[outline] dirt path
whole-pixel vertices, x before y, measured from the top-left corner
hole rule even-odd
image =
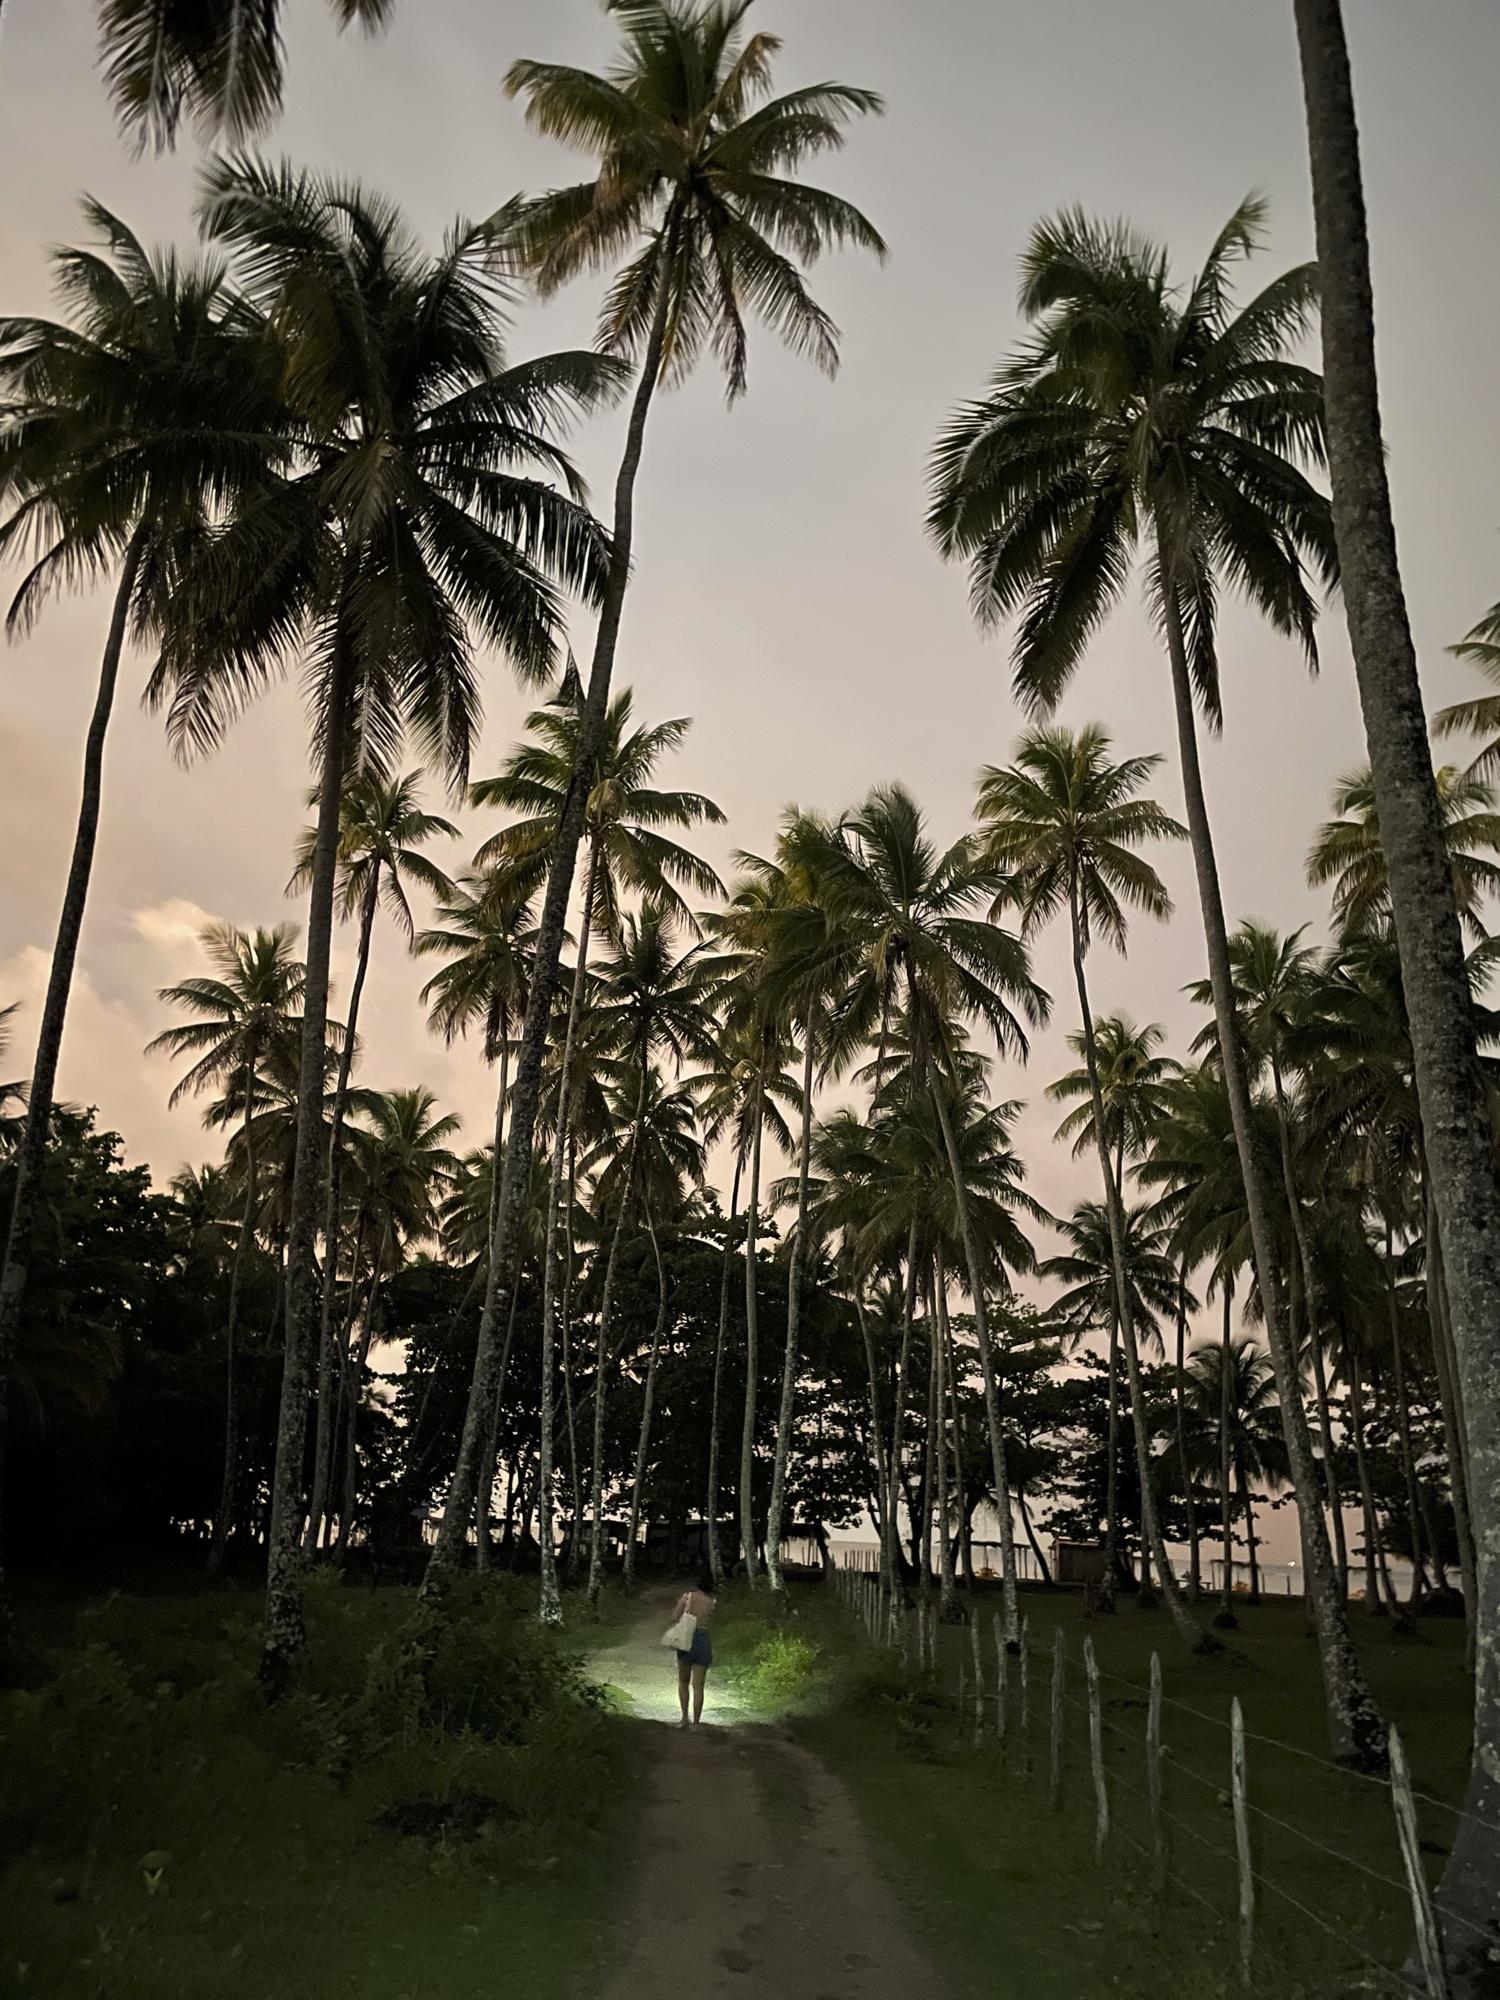
[[[640,1862],[627,1920],[625,1954],[599,2000],[660,2000],[663,1992],[691,1996],[770,1996],[772,2000],[943,2000],[943,1984],[907,1934],[889,1886],[880,1879],[846,1795],[820,1763],[772,1727],[728,1718],[710,1676],[705,1726],[687,1733],[659,1719],[676,1702],[673,1663],[656,1644],[664,1617],[655,1610],[628,1643],[595,1656],[595,1670],[629,1697],[651,1738],[650,1793],[640,1825]]]

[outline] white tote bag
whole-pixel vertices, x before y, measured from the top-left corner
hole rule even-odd
[[[696,1617],[690,1612],[684,1610],[661,1637],[660,1644],[663,1648],[683,1652],[689,1651],[692,1647],[697,1627]]]

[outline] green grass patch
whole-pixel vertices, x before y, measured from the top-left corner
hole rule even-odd
[[[309,1589],[309,1664],[293,1694],[268,1709],[256,1686],[255,1600],[233,1590],[169,1598],[114,1597],[80,1612],[43,1688],[0,1698],[0,1991],[84,1999],[173,2000],[176,1995],[248,2000],[293,1990],[303,2000],[360,1993],[362,2000],[465,2000],[510,1991],[545,2000],[582,2000],[596,1991],[628,1848],[638,1737],[605,1710],[582,1670],[579,1642],[537,1628],[531,1589],[499,1579],[465,1581],[441,1625],[419,1619],[411,1592],[344,1589],[328,1576]]]
[[[1229,1700],[1238,1695],[1247,1721],[1253,1859],[1258,1878],[1256,1987],[1295,2000],[1397,1991],[1390,1973],[1407,1951],[1409,1916],[1387,1789],[1329,1766],[1315,1644],[1305,1634],[1300,1602],[1243,1607],[1231,1659],[1194,1660],[1179,1646],[1164,1614],[1127,1609],[1085,1625],[1073,1595],[1026,1594],[1030,1664],[1028,1731],[1022,1738],[1018,1664],[1009,1662],[1006,1746],[973,1743],[971,1640],[967,1627],[940,1630],[937,1673],[919,1678],[845,1620],[850,1666],[841,1678],[842,1698],[799,1725],[798,1732],[847,1785],[883,1864],[906,1892],[934,1950],[966,1993],[1086,2000],[1097,1994],[1206,1999],[1238,1991],[1234,1968],[1236,1883],[1230,1791]],[[1355,1610],[1356,1639],[1376,1699],[1410,1745],[1417,1787],[1450,1806],[1459,1802],[1466,1772],[1469,1696],[1460,1625],[1434,1619],[1411,1641]],[[1151,1652],[1160,1652],[1166,1701],[1164,1788],[1172,1883],[1163,1906],[1151,1896],[1144,1740]],[[1082,1640],[1091,1636],[1101,1671],[1103,1741],[1113,1827],[1102,1863],[1096,1863]],[[1061,1632],[1066,1666],[1060,1799],[1053,1810],[1047,1765],[1053,1633]],[[1451,1810],[1422,1806],[1422,1839],[1435,1877],[1454,1833]],[[991,1726],[996,1669],[992,1622],[999,1592],[979,1592],[978,1609]]]

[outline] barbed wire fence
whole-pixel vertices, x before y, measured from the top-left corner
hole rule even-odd
[[[1463,1821],[1473,1814],[1414,1785],[1400,1732],[1389,1730],[1389,1774],[1361,1773],[1248,1723],[1250,1696],[1230,1695],[1222,1713],[1165,1693],[1160,1655],[1152,1651],[1147,1681],[1138,1681],[1101,1663],[1093,1632],[1070,1648],[1067,1627],[1058,1623],[1045,1650],[1033,1643],[1029,1617],[1022,1620],[1018,1651],[1008,1650],[998,1612],[986,1640],[977,1611],[943,1648],[936,1604],[926,1595],[908,1609],[871,1571],[833,1571],[834,1588],[871,1643],[936,1708],[957,1754],[984,1760],[998,1787],[1024,1787],[1056,1817],[1068,1810],[1091,1828],[1094,1859],[1140,1876],[1163,1913],[1175,1894],[1201,1914],[1215,1949],[1230,1953],[1243,1989],[1389,1996],[1389,2000],[1451,2000],[1442,1939],[1427,1878],[1418,1809]],[[1297,1808],[1274,1789],[1274,1760],[1283,1754],[1309,1763],[1379,1811],[1379,1824],[1359,1815],[1365,1854],[1300,1824]],[[1186,1747],[1174,1742],[1173,1717],[1192,1720]],[[1318,1986],[1305,1984],[1311,1955],[1316,1956]],[[1395,1969],[1411,1944],[1412,1971]],[[1445,1921],[1482,1932],[1451,1911]]]

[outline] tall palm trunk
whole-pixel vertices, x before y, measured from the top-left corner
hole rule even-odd
[[[1462,1416],[1458,1407],[1448,1336],[1443,1313],[1443,1279],[1441,1249],[1438,1237],[1435,1205],[1429,1186],[1424,1201],[1427,1264],[1425,1289],[1449,1476],[1468,1649],[1472,1658],[1475,1631],[1476,1563],[1469,1505]]]
[[[1073,964],[1088,1075],[1096,1149],[1105,1190],[1114,1276],[1115,1307],[1126,1368],[1140,1485],[1143,1549],[1142,1595],[1146,1592],[1145,1566],[1151,1560],[1178,1634],[1193,1652],[1202,1653],[1220,1649],[1183,1597],[1168,1558],[1160,1526],[1150,1471],[1150,1439],[1125,1250],[1124,1218],[1120,1184],[1110,1154],[1092,1011],[1088,993],[1085,963],[1086,949],[1082,910],[1076,878],[1069,884]]]
[[[974,1232],[970,1207],[950,1113],[940,1078],[934,1077],[931,1088],[951,1177],[974,1310],[976,1339],[979,1347],[1001,1553],[1004,1633],[1007,1650],[1018,1654],[1020,1639],[1017,1574],[1013,1523],[995,1364],[990,1338],[983,1269]]]
[[[343,1484],[336,1549],[341,1563],[350,1549],[358,1497],[358,1422],[364,1378],[391,1242],[391,1225],[387,1222],[379,1239],[357,1348],[349,1355],[349,1379],[344,1411]]]
[[[1241,1505],[1245,1520],[1249,1574],[1249,1603],[1259,1605],[1262,1596],[1253,1496],[1243,1455],[1237,1456],[1236,1473]]]
[[[580,1563],[582,1520],[582,1497],[572,1365],[572,1295],[574,1260],[573,1215],[576,1185],[576,1142],[570,1133],[566,1197],[567,1217],[564,1235],[564,1261],[560,1313],[560,1340],[571,1501],[571,1517],[567,1543],[567,1575],[575,1580]]]
[[[307,951],[289,1235],[286,1337],[269,1528],[266,1620],[260,1675],[272,1695],[283,1690],[305,1642],[300,1583],[307,1416],[311,1361],[321,1322],[321,1289],[315,1251],[320,1208],[322,1109],[327,1037],[327,1012],[340,806],[355,676],[351,642],[341,613],[332,651],[308,908]]]
[[[943,1363],[950,1445],[952,1456],[954,1510],[958,1527],[959,1567],[971,1591],[974,1580],[972,1546],[972,1510],[966,1494],[963,1463],[963,1435],[958,1396],[958,1380],[955,1348],[945,1291],[938,1307],[939,1330],[943,1348]]]
[[[1343,1358],[1349,1393],[1349,1429],[1354,1451],[1361,1503],[1365,1542],[1364,1560],[1366,1607],[1371,1616],[1383,1619],[1388,1613],[1387,1592],[1383,1583],[1383,1557],[1379,1521],[1368,1463],[1363,1387],[1358,1349],[1345,1331],[1343,1335]]]
[[[1382,1768],[1386,1758],[1384,1725],[1366,1685],[1354,1648],[1319,1497],[1319,1483],[1303,1399],[1300,1369],[1288,1332],[1270,1205],[1254,1147],[1251,1103],[1239,1036],[1224,910],[1199,762],[1193,696],[1179,597],[1162,534],[1158,531],[1158,553],[1187,818],[1196,871],[1221,1061],[1248,1211],[1253,1256],[1278,1394],[1290,1477],[1301,1523],[1306,1596],[1317,1634],[1330,1745],[1336,1759],[1363,1768]]]
[[[553,1544],[553,1468],[554,1446],[552,1403],[557,1307],[557,1235],[569,1130],[572,1065],[578,1022],[582,1012],[601,844],[597,829],[591,841],[580,928],[579,948],[569,1005],[559,1081],[556,1132],[550,1173],[544,1247],[541,1356],[540,1499],[540,1579],[539,1618],[543,1624],[560,1625],[562,1612]]]
[[[766,1556],[768,1577],[774,1591],[784,1591],[780,1560],[786,1482],[791,1441],[800,1330],[802,1275],[809,1183],[811,1122],[815,1047],[814,1031],[810,1017],[805,1032],[796,1224],[789,1262],[785,1352],[780,1390],[774,1466],[767,1525]]]
[[[880,1544],[882,1588],[888,1592],[894,1589],[897,1575],[897,1549],[889,1505],[888,1478],[880,1398],[879,1377],[874,1346],[858,1275],[852,1277],[850,1286],[866,1367],[870,1417],[870,1460],[874,1473],[875,1491],[873,1512]]]
[[[950,1492],[948,1473],[949,1431],[946,1358],[946,1303],[946,1277],[940,1249],[935,1253],[933,1270],[929,1274],[929,1306],[930,1360],[935,1434],[932,1449],[939,1557],[939,1618],[943,1623],[956,1622],[959,1615],[953,1565]]]
[[[46,1152],[50,1137],[57,1070],[95,852],[102,799],[103,757],[132,601],[145,546],[145,526],[134,533],[123,559],[102,659],[94,709],[85,742],[81,790],[74,841],[42,1011],[22,1135],[15,1156],[12,1201],[0,1278],[0,1494],[2,1494],[10,1388]],[[22,1665],[26,1650],[8,1587],[4,1562],[3,1503],[0,1499],[0,1686]]]
[[[636,1539],[639,1531],[647,1456],[651,1433],[659,1352],[665,1325],[667,1306],[667,1283],[650,1201],[648,1196],[644,1199],[643,1212],[655,1264],[658,1294],[657,1316],[654,1322],[643,1391],[642,1410],[633,1474],[629,1526],[624,1555],[624,1580],[627,1590],[634,1585]]]
[[[1323,1490],[1333,1535],[1335,1567],[1340,1580],[1347,1578],[1347,1557],[1333,1450],[1325,1371],[1318,1331],[1317,1293],[1311,1251],[1294,1165],[1289,1114],[1279,1059],[1273,1050],[1270,1061],[1282,1177],[1297,1254],[1305,1335],[1313,1364],[1322,1452]],[[1346,1580],[1340,1587],[1346,1595]]]
[[[1407,1524],[1412,1566],[1412,1581],[1409,1608],[1413,1613],[1421,1595],[1425,1535],[1423,1529],[1411,1428],[1410,1411],[1394,1270],[1393,1228],[1388,1217],[1385,1234],[1385,1268],[1389,1331],[1392,1353],[1392,1388],[1395,1404],[1398,1442],[1407,1504]]]
[[[224,1459],[219,1508],[216,1514],[208,1561],[209,1572],[216,1573],[223,1566],[234,1530],[239,1448],[238,1396],[236,1343],[239,1305],[245,1259],[254,1239],[257,1196],[256,1158],[253,1132],[254,1054],[251,1050],[242,1069],[245,1107],[241,1133],[245,1161],[246,1191],[231,1270],[226,1322]]]
[[[313,1486],[305,1543],[308,1550],[315,1548],[327,1502],[332,1432],[330,1404],[334,1312],[338,1281],[340,1208],[342,1191],[342,1136],[355,1049],[358,1014],[367,971],[379,889],[380,861],[374,859],[361,910],[355,974],[350,994],[344,1044],[340,1054],[330,1126],[323,1236],[324,1247]]]
[[[587,1590],[590,1608],[596,1607],[603,1585],[603,1521],[602,1517],[604,1430],[609,1339],[619,1249],[632,1190],[640,1118],[633,1122],[627,1151],[620,1206],[610,1244],[601,1296],[596,1341],[591,1482],[590,1558]]]
[[[1233,1368],[1232,1328],[1233,1320],[1233,1285],[1226,1271],[1223,1280],[1223,1317],[1220,1355],[1219,1478],[1223,1567],[1221,1609],[1215,1621],[1221,1630],[1237,1627],[1238,1620],[1233,1608],[1234,1568],[1231,1481],[1232,1431],[1231,1385]]]
[[[913,1324],[915,1312],[917,1259],[917,1224],[914,1218],[909,1226],[903,1275],[903,1305],[901,1345],[899,1350],[894,1388],[888,1469],[887,1511],[893,1556],[892,1567],[892,1588],[899,1578],[894,1554],[899,1548],[899,1509],[904,1481],[903,1473],[904,1433],[909,1390],[909,1378]]]
[[[1118,1497],[1119,1439],[1119,1400],[1118,1385],[1120,1342],[1120,1322],[1116,1295],[1112,1290],[1107,1370],[1107,1398],[1105,1500],[1106,1524],[1103,1561],[1099,1595],[1099,1608],[1107,1613],[1114,1610],[1121,1563]]]
[[[1186,1391],[1187,1261],[1184,1257],[1179,1271],[1174,1393],[1174,1416],[1179,1474],[1182,1483],[1189,1538],[1189,1579],[1187,1595],[1195,1603],[1201,1594],[1201,1556],[1198,1514],[1187,1447],[1185,1403]]]
[[[1333,506],[1346,609],[1366,728],[1413,1046],[1424,1139],[1446,1264],[1470,1459],[1469,1495],[1477,1553],[1475,1724],[1469,1787],[1438,1893],[1454,2000],[1474,2000],[1493,1979],[1493,1955],[1500,1946],[1500,1331],[1500,1210],[1485,1094],[1480,1085],[1465,971],[1411,635],[1401,588],[1380,423],[1367,231],[1348,57],[1339,0],[1295,0],[1307,112],[1322,302],[1323,362]]]
[[[672,294],[664,282],[658,293],[616,479],[610,562],[601,604],[589,682],[580,719],[573,768],[564,797],[535,946],[527,1008],[521,1034],[491,1282],[487,1285],[471,1386],[457,1463],[421,1594],[430,1602],[440,1595],[445,1577],[456,1571],[467,1532],[486,1416],[493,1397],[500,1299],[513,1280],[513,1267],[529,1180],[542,1072],[568,905],[605,718],[632,558],[635,490],[649,410],[660,376]],[[671,270],[677,219],[671,212],[663,226],[669,242],[662,269]]]
[[[513,1344],[520,1293],[518,1285],[512,1289],[496,1379],[494,1397],[489,1414],[485,1443],[475,1501],[476,1569],[482,1572],[488,1568],[493,1554],[490,1537],[490,1515],[499,1449],[499,1435],[509,1363]]]
[[[727,1336],[734,1225],[737,1215],[743,1157],[737,1146],[731,1193],[731,1205],[726,1225],[721,1267],[721,1287],[711,1397],[709,1451],[706,1502],[706,1533],[708,1565],[717,1590],[724,1575],[718,1532],[719,1496],[720,1424],[723,1366]]]
[[[919,1550],[918,1566],[920,1587],[925,1591],[935,1575],[932,1558],[934,1497],[936,1487],[936,1456],[939,1449],[941,1414],[938,1399],[938,1375],[932,1359],[933,1332],[930,1296],[928,1302],[928,1395],[919,1491],[920,1513],[920,1537],[916,1544]]]
[[[757,1577],[756,1540],[754,1509],[754,1445],[758,1375],[757,1251],[765,1066],[764,1055],[757,1075],[752,1105],[751,1164],[749,1196],[746,1213],[745,1261],[746,1368],[741,1436],[739,1488],[741,1550],[747,1579],[753,1587]]]

